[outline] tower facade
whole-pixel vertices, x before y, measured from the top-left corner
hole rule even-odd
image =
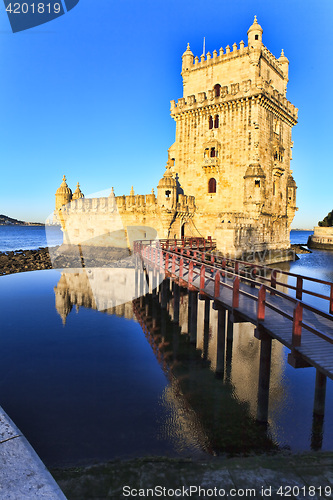
[[[297,110],[286,98],[289,63],[282,50],[280,58],[274,57],[262,42],[263,31],[256,18],[248,31],[248,46],[241,42],[199,57],[194,57],[189,45],[182,57],[183,96],[176,102],[171,100],[171,115],[176,122],[176,140],[169,150],[169,159],[173,176],[178,179],[179,189],[194,196],[196,209],[193,219],[193,227],[185,228],[185,234],[193,233],[194,227],[201,236],[211,235],[217,239],[219,248],[238,253],[242,250],[284,249],[289,247],[289,232],[296,208],[296,186],[290,167],[292,142],[291,135],[292,128],[297,122]]]

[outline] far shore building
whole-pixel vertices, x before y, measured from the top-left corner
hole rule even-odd
[[[109,242],[120,240],[124,232],[127,240],[151,238],[156,231],[159,238],[208,237],[215,239],[219,250],[238,256],[245,251],[284,250],[290,248],[289,233],[296,209],[296,185],[290,167],[292,156],[292,128],[297,122],[297,108],[286,99],[289,61],[282,51],[278,59],[262,44],[263,31],[256,18],[248,31],[247,47],[244,41],[195,57],[188,45],[182,57],[183,97],[171,102],[171,115],[176,123],[176,140],[169,149],[166,170],[157,187],[157,192],[143,195],[135,194],[133,188],[128,196],[115,196],[113,190],[108,198],[85,199],[79,186],[73,194],[64,179],[56,194],[56,214],[63,227],[65,243],[77,244],[100,245],[104,235],[110,235]]]

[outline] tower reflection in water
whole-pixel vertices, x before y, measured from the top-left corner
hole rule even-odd
[[[214,310],[211,301],[199,300],[197,310],[197,331],[194,339],[191,327],[189,302],[191,298],[186,289],[180,288],[166,279],[155,289],[149,289],[145,275],[141,274],[138,285],[134,269],[92,269],[63,272],[55,290],[56,308],[64,324],[73,307],[85,307],[139,321],[144,333],[169,381],[161,399],[161,404],[168,408],[173,407],[174,411],[166,413],[170,416],[159,427],[163,438],[169,436],[181,448],[195,439],[201,448],[214,454],[274,450],[278,448],[274,435],[274,421],[269,421],[268,433],[266,427],[256,422],[257,408],[259,358],[259,342],[253,337],[253,326],[247,323],[233,324],[226,317],[226,346],[225,355],[221,355],[218,340],[218,311]],[[281,344],[273,342],[271,371],[270,408],[277,411],[288,396],[283,385],[284,358]],[[130,301],[136,286],[141,286],[145,295]],[[175,310],[175,296],[179,295],[179,309]],[[209,322],[205,321],[209,306]]]

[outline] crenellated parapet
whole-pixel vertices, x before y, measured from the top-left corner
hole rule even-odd
[[[179,115],[186,113],[199,112],[197,113],[208,112],[214,109],[220,111],[238,101],[240,102],[261,97],[260,103],[266,103],[267,105],[276,106],[276,111],[281,108],[286,116],[286,119],[290,120],[295,124],[298,118],[298,109],[280,92],[262,78],[258,78],[255,82],[249,79],[228,85],[221,86],[220,95],[215,95],[214,88],[185,98],[178,98],[177,104],[175,100],[170,101],[171,106],[170,109],[172,117],[177,120]]]

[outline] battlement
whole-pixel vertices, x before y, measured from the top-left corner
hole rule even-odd
[[[189,67],[189,71],[194,71],[202,68],[206,68],[215,64],[220,64],[220,63],[234,58],[243,56],[248,54],[248,47],[244,47],[244,41],[240,41],[239,48],[235,42],[232,46],[232,51],[229,45],[227,45],[225,50],[221,47],[219,50],[219,54],[215,49],[212,54],[208,51],[206,55],[202,54],[200,58],[197,55],[194,59],[193,65]]]
[[[127,211],[140,210],[148,208],[155,208],[157,201],[155,194],[151,193],[152,194],[140,195],[114,196],[95,198],[82,198],[74,200],[63,206],[60,209],[63,214],[70,214],[78,212],[101,213],[113,213],[118,211],[122,212]]]
[[[185,112],[212,106],[227,104],[238,99],[250,98],[262,94],[270,98],[270,100],[278,105],[296,121],[298,116],[298,110],[285,96],[262,78],[260,76],[255,83],[250,79],[220,87],[220,96],[215,96],[214,88],[204,92],[200,92],[196,95],[191,95],[184,98],[179,98],[177,102],[174,100],[170,100],[170,109],[172,117]]]

